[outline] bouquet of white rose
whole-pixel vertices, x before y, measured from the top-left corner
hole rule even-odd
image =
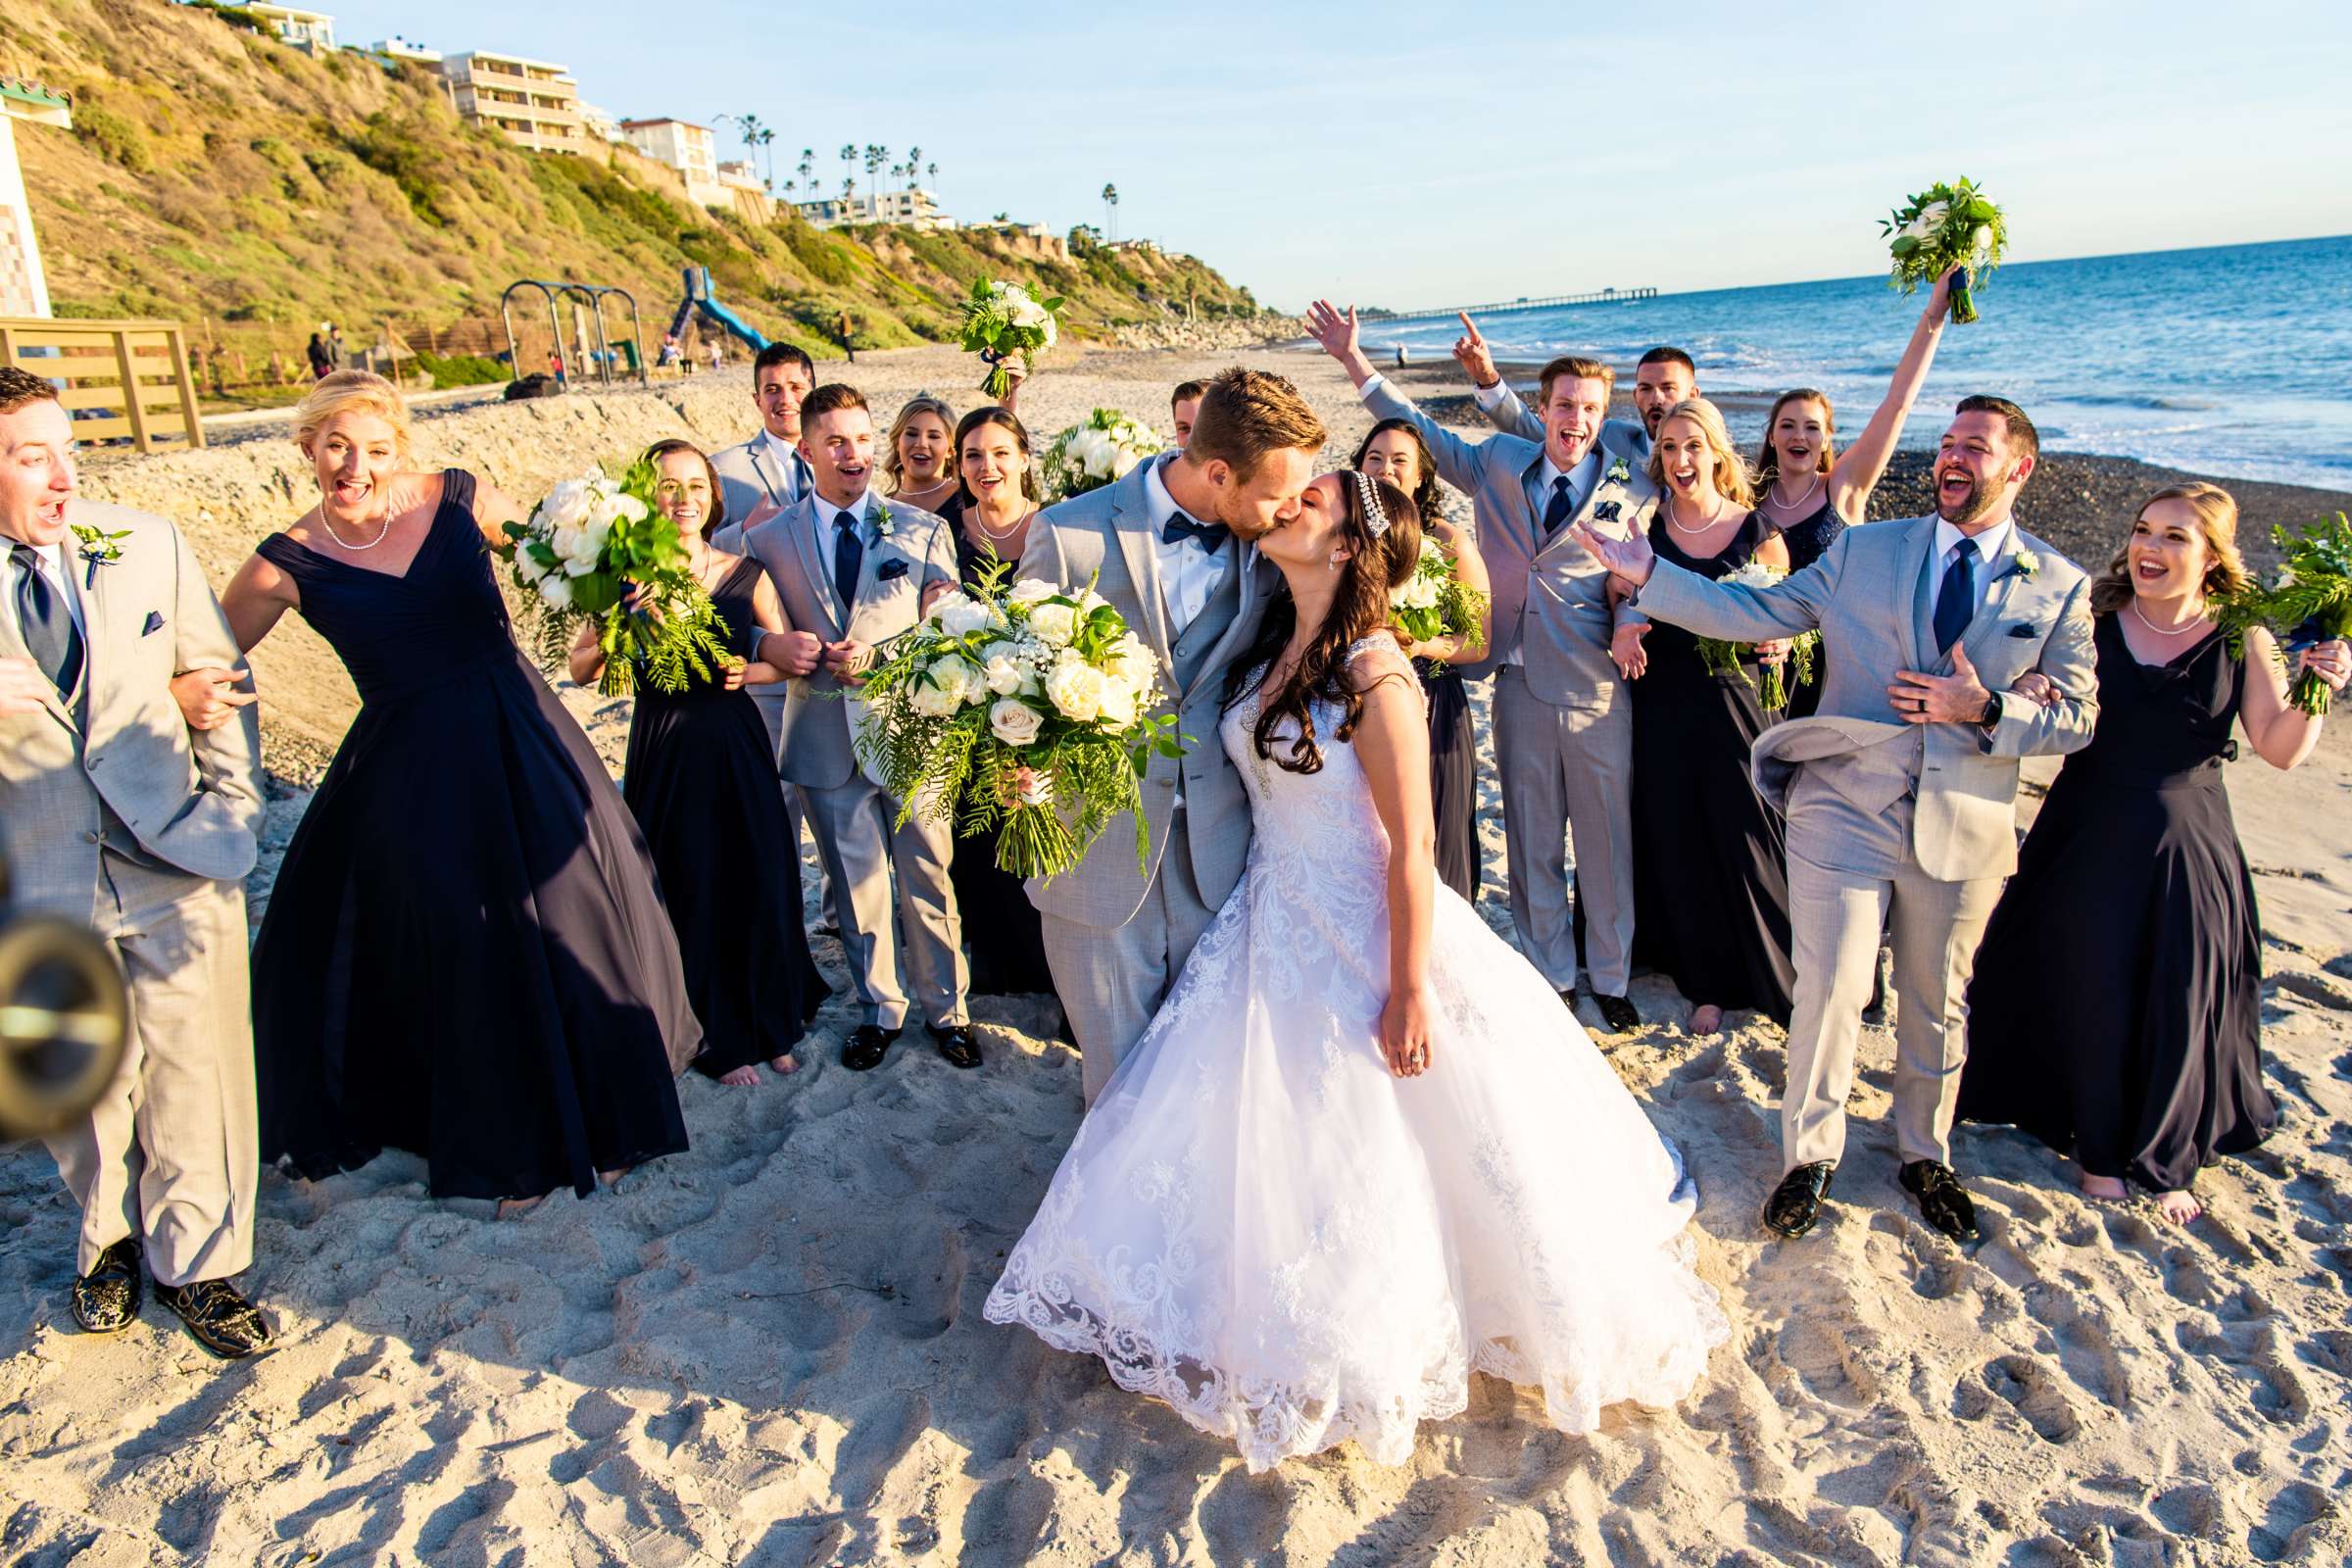
[[[1049,500],[1060,501],[1123,478],[1140,461],[1159,453],[1163,445],[1149,427],[1117,411],[1097,408],[1084,421],[1061,431],[1049,443],[1042,457],[1041,468]]]
[[[1893,258],[1890,284],[1907,294],[1923,284],[1932,285],[1948,270],[1961,265],[1968,270],[1950,290],[1949,319],[1965,325],[1980,318],[1970,291],[1974,283],[1996,268],[2005,245],[2004,216],[1965,177],[1953,184],[1937,183],[1911,198],[1881,224]]]
[[[977,278],[963,304],[964,316],[958,338],[960,348],[977,354],[989,368],[980,388],[988,397],[1001,401],[1010,389],[1010,377],[1003,365],[1017,353],[1026,371],[1033,371],[1036,352],[1054,346],[1058,334],[1056,314],[1065,302],[1060,296],[1039,301],[1022,285]]]
[[[658,476],[653,465],[640,459],[617,480],[595,471],[558,484],[524,523],[505,523],[509,544],[501,551],[535,616],[534,643],[542,665],[561,667],[582,621],[597,620],[606,661],[598,690],[609,697],[629,695],[642,662],[646,679],[659,691],[684,691],[690,671],[708,680],[712,666],[731,661],[723,640],[729,631],[692,569],[675,525],[652,506]]]
[[[1455,560],[1432,537],[1424,533],[1414,572],[1391,590],[1392,621],[1414,644],[1449,637],[1465,638],[1464,652],[1476,653],[1485,647],[1480,627],[1490,597],[1461,583],[1454,574]]]
[[[1763,683],[1759,694],[1760,706],[1768,710],[1786,710],[1788,700],[1784,670],[1792,671],[1800,683],[1812,683],[1821,638],[1817,629],[1789,639],[1786,662],[1762,664]],[[1736,675],[1743,685],[1754,687],[1742,664],[1756,645],[1701,637],[1694,640],[1703,666],[1711,672]],[[1784,568],[1751,560],[1719,580],[1728,585],[1764,589],[1788,576]]]
[[[879,778],[903,803],[901,821],[916,808],[945,816],[960,811],[960,837],[997,832],[996,863],[1014,875],[1051,877],[1071,868],[1117,813],[1134,813],[1139,867],[1148,866],[1149,843],[1138,785],[1150,755],[1180,756],[1173,714],[1151,714],[1160,689],[1158,661],[1149,647],[1093,589],[1072,593],[1036,578],[1004,584],[1011,568],[1001,562],[985,568],[969,591],[945,594],[922,622],[890,645],[888,657],[869,673],[861,693],[868,714],[857,745]]]

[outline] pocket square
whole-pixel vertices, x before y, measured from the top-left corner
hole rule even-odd
[[[142,636],[151,634],[163,628],[165,624],[164,619],[159,612],[150,611],[142,627]]]
[[[2036,635],[2035,629],[2029,623],[2019,623],[2011,626],[2008,631],[2008,635],[2013,638],[2030,638]]]
[[[875,574],[877,582],[886,582],[905,576],[909,568],[909,563],[904,559],[894,559],[881,564],[877,569]]]
[[[1593,510],[1593,520],[1597,522],[1614,522],[1620,520],[1621,503],[1612,501],[1597,504]]]

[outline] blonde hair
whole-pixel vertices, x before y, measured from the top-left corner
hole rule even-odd
[[[1660,420],[1659,429],[1662,434],[1665,424],[1680,417],[1696,424],[1704,436],[1713,459],[1715,489],[1741,507],[1753,507],[1754,493],[1747,466],[1734,446],[1719,409],[1709,400],[1695,396],[1675,404]],[[1664,464],[1660,453],[1654,445],[1645,466],[1649,478],[1662,492],[1665,488]]]
[[[2196,481],[2163,487],[2147,497],[2133,514],[2134,528],[2156,503],[2175,499],[2186,502],[2195,514],[2210,557],[2200,589],[2208,596],[2236,593],[2251,581],[2236,544],[2237,506],[2231,494],[2209,482]],[[2128,606],[2134,596],[2129,565],[2129,533],[2106,569],[2092,583],[2089,604],[2094,614],[2113,614]]]
[[[378,416],[393,427],[396,457],[405,467],[413,464],[412,429],[409,412],[396,386],[372,371],[350,369],[331,372],[318,381],[305,396],[296,411],[295,439],[308,454],[324,426],[340,415],[357,412]]]
[[[1561,378],[1597,380],[1603,387],[1603,403],[1613,394],[1615,375],[1613,368],[1599,360],[1579,356],[1565,356],[1553,359],[1543,367],[1539,374],[1539,403],[1548,405],[1554,382]]]
[[[1266,457],[1278,450],[1292,449],[1318,454],[1327,438],[1326,428],[1293,383],[1277,374],[1237,367],[1211,377],[1203,393],[1185,457],[1196,465],[1222,460],[1245,481],[1253,474]]]
[[[914,416],[928,413],[938,417],[952,437],[956,425],[956,416],[952,407],[943,400],[929,393],[920,393],[908,400],[898,413],[888,430],[880,466],[889,481],[889,494],[895,496],[904,488],[905,481],[898,441]],[[951,452],[948,467],[953,478],[956,466],[956,456]]]

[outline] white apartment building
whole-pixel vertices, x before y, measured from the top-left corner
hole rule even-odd
[[[824,228],[849,224],[893,224],[927,229],[952,229],[957,226],[956,220],[939,207],[934,193],[918,187],[796,203],[797,210],[813,226]]]
[[[225,0],[267,27],[281,41],[316,56],[334,51],[333,18],[327,14],[254,0]]]
[[[720,179],[714,140],[709,127],[669,118],[621,121],[620,128],[628,143],[648,158],[670,167],[683,177],[689,199],[695,206],[732,209],[735,205],[733,193]]]
[[[567,67],[513,55],[483,51],[468,51],[445,57],[440,66],[460,115],[471,123],[498,130],[516,145],[535,152],[580,153],[588,136],[578,103],[577,85]]]

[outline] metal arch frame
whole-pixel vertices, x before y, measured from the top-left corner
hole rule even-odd
[[[612,343],[603,313],[605,297],[616,295],[626,304],[629,316],[629,329],[640,384],[650,386],[650,371],[643,353],[641,319],[634,296],[624,288],[572,281],[524,278],[511,283],[501,296],[502,319],[509,345],[509,362],[517,380],[522,374],[512,314],[513,298],[518,290],[537,288],[546,299],[553,344],[558,349],[558,384],[568,392],[572,384],[574,356],[562,353],[566,338],[557,305],[560,298],[570,298],[586,305],[595,325],[595,361],[600,384],[612,385]]]

